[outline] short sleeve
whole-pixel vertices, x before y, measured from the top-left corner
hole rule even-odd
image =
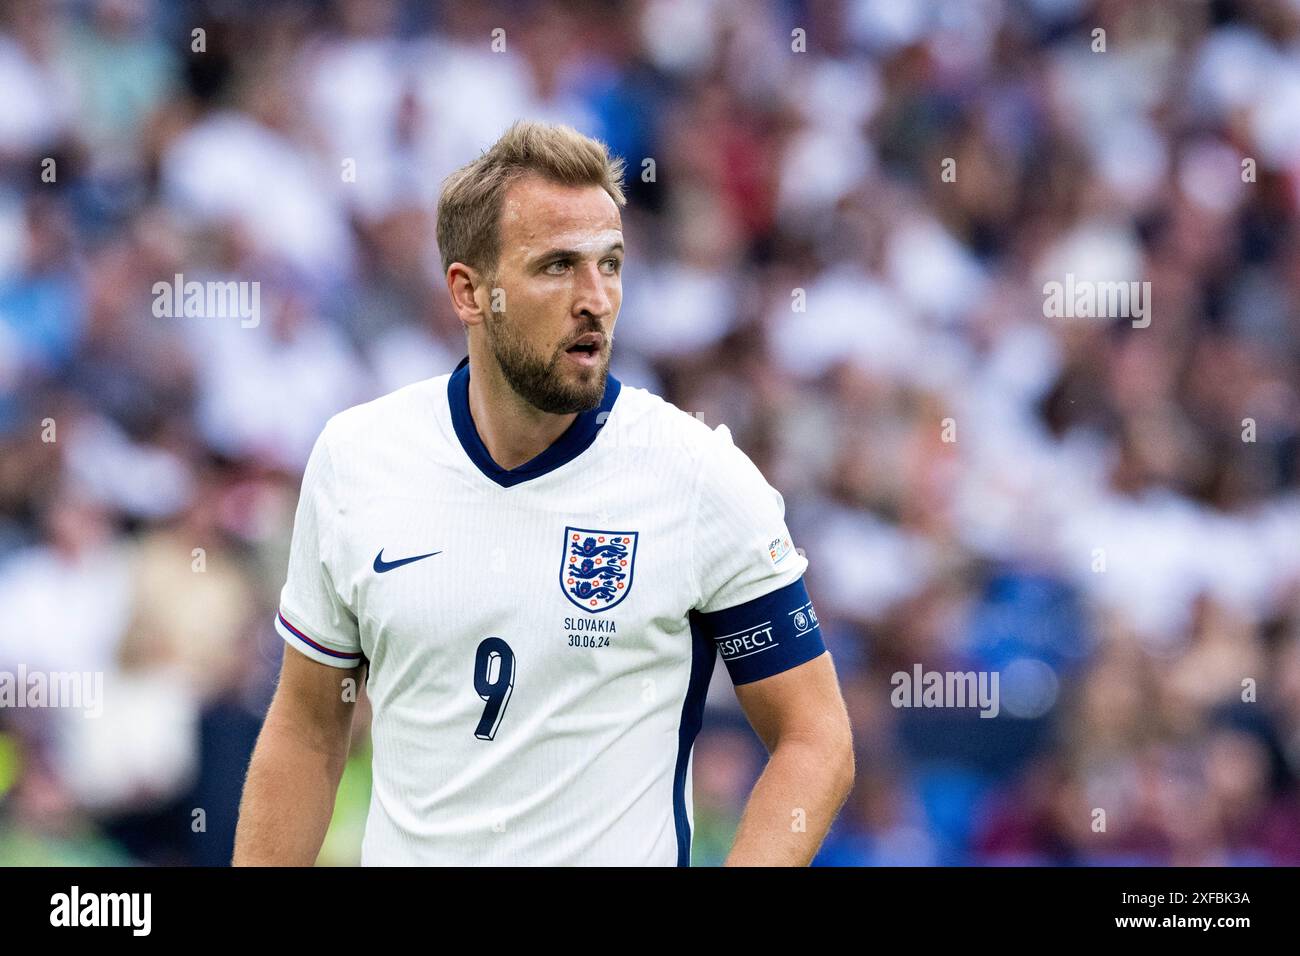
[[[277,630],[288,643],[313,660],[340,668],[353,668],[361,662],[362,656],[356,617],[338,594],[331,569],[337,555],[334,547],[341,510],[327,435],[324,431],[317,440],[307,463],[295,516],[286,582],[281,593],[280,608],[275,622]]]
[[[807,568],[806,558],[794,548],[785,520],[783,497],[767,481],[744,452],[736,447],[726,426],[719,426],[703,462],[698,484],[694,536],[694,567],[701,597],[696,609],[706,613],[740,604],[799,579]]]
[[[691,617],[693,627],[712,638],[735,684],[758,680],[817,657],[825,651],[816,615],[802,579],[809,562],[795,547],[785,522],[783,497],[767,481],[745,453],[735,446],[725,426],[719,426],[701,465],[695,509],[693,568],[697,579],[699,598]]]

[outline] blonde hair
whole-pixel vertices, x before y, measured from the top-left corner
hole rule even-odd
[[[606,145],[567,126],[520,120],[513,124],[492,147],[472,162],[452,173],[444,182],[437,210],[437,236],[444,274],[452,262],[461,262],[489,274],[495,270],[501,251],[500,218],[504,195],[509,186],[522,176],[532,172],[559,184],[574,186],[601,186],[620,208],[626,202],[622,188],[624,159],[610,156]]]

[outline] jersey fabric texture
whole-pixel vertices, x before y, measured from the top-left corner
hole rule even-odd
[[[502,469],[488,455],[469,414],[467,358],[455,370],[335,415],[318,438],[305,469],[276,629],[288,643],[315,661],[344,669],[368,662],[367,690],[373,705],[373,787],[362,850],[362,865],[689,865],[692,827],[692,754],[715,661],[720,655],[734,683],[757,681],[818,657],[826,649],[802,579],[808,561],[791,543],[781,498],[721,426],[715,431],[658,397],[608,377],[601,407],[584,413],[542,454],[515,469]]]

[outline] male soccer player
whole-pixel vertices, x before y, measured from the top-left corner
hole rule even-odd
[[[450,297],[468,336],[468,357],[452,372],[410,386],[331,418],[314,448],[304,476],[277,626],[286,643],[281,675],[246,781],[235,850],[236,864],[313,864],[323,840],[348,747],[353,706],[340,681],[367,666],[366,686],[373,708],[373,790],[362,850],[362,864],[539,865],[690,865],[692,823],[692,753],[716,656],[721,656],[749,721],[771,753],[739,826],[728,864],[805,865],[812,859],[852,783],[853,757],[847,714],[802,576],[808,563],[789,538],[782,499],[720,426],[716,431],[645,390],[623,386],[607,372],[621,299],[623,166],[602,144],[566,127],[519,122],[479,158],[448,178],[439,203],[437,233]]]

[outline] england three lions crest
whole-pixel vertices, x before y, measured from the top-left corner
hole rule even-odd
[[[573,603],[587,612],[599,612],[614,607],[625,598],[632,584],[638,532],[617,532],[566,527],[560,582],[565,595]]]

